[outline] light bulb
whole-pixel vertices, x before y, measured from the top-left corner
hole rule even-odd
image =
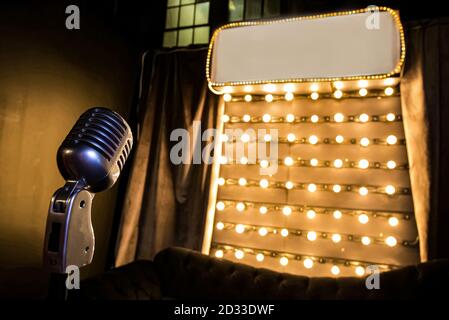
[[[396,246],[397,242],[396,238],[392,236],[390,236],[385,239],[385,243],[389,246],[392,247]]]
[[[229,115],[224,114],[222,117],[222,121],[225,123],[230,121],[230,119]]]
[[[287,114],[286,117],[286,121],[290,123],[294,122],[295,120],[295,115],[293,114]]]
[[[223,230],[224,228],[224,223],[222,222],[217,222],[216,227],[217,230]]]
[[[331,238],[334,243],[338,243],[340,242],[342,238],[340,234],[333,234]]]
[[[223,164],[227,164],[228,160],[229,159],[225,156],[221,156],[220,159],[220,164],[225,165]]]
[[[360,214],[358,218],[358,219],[361,224],[365,224],[369,222],[369,217],[365,214]]]
[[[366,147],[370,144],[370,140],[368,138],[364,137],[360,139],[360,145],[364,147]]]
[[[314,158],[310,160],[310,165],[314,167],[317,166],[319,162],[318,161],[316,158]]]
[[[295,90],[295,85],[292,83],[286,83],[288,84],[284,84],[283,88],[284,92],[290,93],[288,92],[294,92]]]
[[[394,93],[394,89],[391,87],[387,87],[384,92],[385,92],[385,95],[390,96]]]
[[[270,134],[265,134],[264,136],[264,140],[265,142],[269,142],[273,139],[272,138]]]
[[[266,188],[270,185],[269,184],[268,180],[264,179],[261,179],[259,183],[261,188]]]
[[[312,85],[311,83],[310,90],[312,92],[314,92],[319,90],[319,85],[317,83],[313,83]]]
[[[219,177],[217,181],[218,185],[222,186],[225,185],[226,181],[223,177]]]
[[[366,88],[368,85],[368,81],[366,80],[359,80],[358,83],[358,87],[361,88]]]
[[[336,90],[333,95],[334,95],[335,98],[338,99],[342,98],[343,94],[344,93],[340,90]]]
[[[341,159],[338,159],[334,160],[333,164],[335,168],[342,168],[343,164],[343,161]]]
[[[319,119],[318,115],[312,115],[310,118],[310,119],[312,123],[316,123],[320,120]]]
[[[359,194],[362,196],[366,196],[368,193],[369,192],[367,188],[365,187],[360,187],[359,190]]]
[[[282,213],[287,216],[291,215],[292,211],[291,207],[287,206],[284,206],[282,210]]]
[[[269,165],[269,161],[265,160],[261,160],[260,162],[260,166],[263,168],[267,168]]]
[[[223,92],[226,93],[232,93],[233,90],[231,86],[226,86],[223,88]]]
[[[368,90],[365,88],[361,88],[359,91],[359,95],[363,97],[367,95],[368,94]]]
[[[262,205],[259,209],[260,214],[266,214],[268,210],[267,207],[263,206]]]
[[[393,227],[397,226],[399,223],[399,222],[398,218],[394,217],[390,217],[388,220],[389,225]]]
[[[248,164],[248,158],[244,156],[240,158],[240,163],[244,165]]]
[[[395,121],[396,117],[394,113],[388,113],[386,116],[386,120],[391,122],[394,121]]]
[[[307,187],[307,190],[310,192],[315,192],[317,191],[317,187],[316,185],[312,183],[313,184],[309,184]]]
[[[245,226],[241,224],[237,224],[235,228],[235,231],[240,234],[244,233],[245,231]]]
[[[385,187],[385,192],[389,195],[393,195],[395,192],[396,191],[394,186],[390,185],[389,185]]]
[[[335,81],[333,84],[335,88],[339,90],[343,89],[343,82],[339,81]]]
[[[263,227],[261,228],[260,228],[258,232],[261,237],[262,235],[262,237],[267,235],[268,233],[267,229]]]
[[[333,186],[333,190],[336,194],[337,193],[341,192],[341,188],[342,189],[340,185],[336,184],[334,185]]]
[[[369,166],[369,161],[365,159],[361,159],[358,164],[358,167],[362,169],[367,169]]]
[[[338,220],[339,219],[343,218],[342,217],[342,212],[338,210],[335,210],[333,213],[333,217]]]
[[[233,99],[232,98],[231,94],[227,93],[223,95],[223,98],[225,102],[229,102]]]
[[[386,140],[389,145],[392,145],[397,143],[397,137],[393,135],[389,135]]]
[[[269,114],[264,114],[262,118],[263,122],[267,123],[271,121],[271,115]]]
[[[286,101],[292,101],[294,98],[294,94],[291,92],[287,92],[284,97]]]
[[[246,179],[242,177],[242,178],[239,179],[238,182],[240,186],[245,186],[247,184],[247,180]]]
[[[236,250],[235,253],[235,257],[240,260],[241,259],[245,258],[244,257],[244,252],[241,250]]]
[[[272,93],[276,91],[276,86],[274,84],[268,83],[270,84],[265,84],[263,87],[263,89],[265,92]]]
[[[308,219],[314,219],[316,216],[316,212],[313,210],[308,210],[306,214]]]
[[[240,202],[236,204],[236,207],[237,211],[241,212],[245,210],[246,207],[244,203],[242,202]]]
[[[368,114],[363,113],[363,115],[362,113],[359,117],[359,121],[363,123],[365,123],[369,121],[369,117]]]
[[[317,239],[317,235],[316,232],[312,231],[309,231],[307,234],[307,239],[310,241],[314,241]]]
[[[283,237],[287,237],[289,233],[289,231],[288,230],[284,228],[284,229],[281,230],[281,236]]]
[[[294,161],[293,158],[289,157],[287,157],[284,159],[284,163],[286,166],[290,166],[293,165]]]
[[[341,135],[337,135],[335,139],[336,142],[340,144],[344,142],[344,137]]]
[[[309,143],[313,145],[317,144],[318,142],[318,137],[314,135],[313,135],[309,137]]]
[[[312,259],[308,258],[306,258],[303,263],[305,268],[310,269],[312,268],[314,263]]]
[[[344,121],[344,115],[341,113],[336,113],[334,116],[334,121],[339,123]]]
[[[244,96],[244,100],[247,102],[251,102],[252,100],[252,96],[249,94],[248,94]]]
[[[249,85],[245,85],[244,88],[244,92],[252,92],[253,91],[253,87]]]
[[[369,237],[365,236],[364,235],[361,239],[361,243],[364,245],[368,245],[371,244],[371,239]]]
[[[287,266],[289,261],[288,258],[284,257],[281,257],[280,260],[280,264],[283,266]]]
[[[319,97],[319,93],[317,92],[312,92],[311,95],[311,99],[313,100],[317,100]]]
[[[273,101],[273,99],[274,99],[272,94],[269,94],[265,95],[265,101],[269,103]]]
[[[291,188],[292,190],[294,186],[293,182],[289,181],[288,180],[285,184],[285,187],[290,190]]]
[[[242,142],[246,143],[250,141],[250,137],[249,134],[245,133],[243,134],[242,134],[240,138]]]
[[[365,268],[361,266],[357,266],[355,269],[355,271],[356,275],[361,276],[363,276],[365,273]]]
[[[225,209],[225,205],[224,202],[220,202],[222,201],[218,202],[217,201],[216,208],[218,211],[223,211]]]
[[[229,136],[225,134],[221,134],[220,137],[222,142],[228,142],[229,140]]]
[[[287,141],[292,143],[293,142],[297,139],[296,138],[295,134],[291,133],[290,132],[287,136]]]
[[[259,252],[256,256],[256,260],[259,262],[262,262],[264,259],[264,254],[260,253]]]
[[[387,162],[387,166],[389,169],[393,169],[396,168],[396,162],[392,160],[391,160]]]
[[[334,265],[331,267],[331,273],[334,275],[336,275],[340,274],[340,268],[338,266]]]
[[[383,85],[389,86],[393,85],[395,81],[395,79],[393,78],[387,78],[385,79],[384,79],[383,83],[385,84]]]
[[[245,114],[242,118],[243,121],[246,122],[250,122],[251,120],[251,116],[247,114]]]
[[[217,250],[215,253],[215,257],[219,258],[223,258],[224,254],[223,250]]]

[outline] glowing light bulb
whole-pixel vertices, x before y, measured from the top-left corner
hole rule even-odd
[[[280,264],[283,266],[287,266],[289,261],[288,258],[284,257],[281,257],[280,260]]]
[[[368,90],[365,88],[361,88],[359,91],[359,95],[363,97],[367,95],[368,94]]]
[[[263,168],[267,168],[269,165],[269,161],[265,160],[261,160],[260,162],[260,166]]]
[[[339,81],[335,81],[333,84],[335,88],[339,90],[343,89],[343,82]]]
[[[280,234],[281,234],[282,237],[287,237],[289,233],[289,231],[288,230],[284,228],[285,229],[282,229]]]
[[[391,122],[394,121],[395,121],[396,117],[394,113],[388,113],[386,116],[386,120]]]
[[[292,143],[293,142],[297,139],[296,138],[295,134],[291,133],[290,132],[287,136],[287,141]]]
[[[225,123],[230,121],[230,119],[229,115],[224,114],[222,117],[222,121]]]
[[[249,94],[248,94],[244,96],[244,100],[247,102],[251,102],[252,100],[252,96]]]
[[[361,242],[362,244],[367,246],[367,245],[371,244],[371,239],[369,237],[365,236],[364,235],[361,239]]]
[[[222,222],[217,222],[216,227],[217,230],[223,230],[224,228],[224,223]]]
[[[340,90],[336,90],[333,95],[334,95],[335,98],[338,99],[342,98],[343,94],[344,93]]]
[[[361,114],[359,117],[359,121],[363,123],[365,123],[369,121],[369,115],[364,113],[365,114]]]
[[[340,144],[344,142],[344,137],[341,135],[337,135],[335,139],[336,142]]]
[[[394,186],[390,185],[389,185],[385,187],[385,191],[388,195],[392,195],[394,194],[396,190]]]
[[[285,187],[290,190],[291,188],[292,190],[294,186],[293,182],[289,181],[288,180],[285,184]]]
[[[315,241],[317,238],[317,233],[313,231],[309,231],[307,234],[307,239],[310,241]]]
[[[270,134],[265,134],[264,136],[264,140],[265,142],[269,142],[273,139],[272,138]]]
[[[260,228],[258,232],[261,237],[262,235],[262,237],[267,235],[268,233],[267,229],[263,227],[261,228]]]
[[[310,119],[312,123],[316,123],[320,120],[319,119],[318,115],[312,115],[310,118]]]
[[[292,83],[286,83],[288,84],[284,84],[283,88],[284,92],[294,92],[295,90],[295,85]]]
[[[226,181],[224,178],[220,177],[217,181],[218,185],[222,186],[225,185]]]
[[[259,209],[260,214],[266,214],[268,210],[267,207],[263,206],[262,205]]]
[[[369,217],[365,214],[360,214],[358,218],[358,219],[361,224],[365,224],[369,222]]]
[[[360,187],[359,190],[359,194],[362,196],[366,196],[368,193],[369,192],[367,188],[365,187]]]
[[[235,257],[240,260],[243,259],[245,254],[244,253],[242,250],[236,250],[235,253]]]
[[[312,92],[310,97],[311,97],[312,100],[317,100],[319,97],[319,93],[317,92]]]
[[[355,271],[356,275],[361,276],[363,276],[365,273],[365,268],[361,266],[357,266],[355,269]]]
[[[388,169],[392,169],[396,168],[396,162],[392,160],[391,160],[387,162],[387,167]]]
[[[336,194],[337,193],[341,192],[342,189],[340,185],[336,184],[334,185],[333,186],[333,190]]]
[[[370,144],[370,140],[368,138],[364,137],[360,139],[360,145],[364,147],[366,147]]]
[[[273,101],[274,99],[273,95],[272,94],[269,94],[265,95],[265,101],[269,103]]]
[[[249,85],[245,85],[247,86],[244,86],[244,92],[252,92],[253,91],[253,87]]]
[[[307,187],[307,190],[310,192],[315,192],[317,191],[317,187],[316,185],[312,183],[313,184],[309,184]]]
[[[369,166],[369,161],[365,159],[361,159],[358,164],[358,167],[362,169],[367,169]]]
[[[316,212],[313,210],[308,210],[306,214],[308,219],[314,219],[316,216]]]
[[[316,167],[319,163],[317,159],[315,158],[314,158],[310,160],[310,165],[314,167]]]
[[[215,257],[219,258],[223,258],[224,254],[223,250],[217,250],[215,253]]]
[[[284,163],[286,166],[290,166],[293,165],[294,161],[293,158],[289,157],[287,157],[284,159]]]
[[[240,138],[242,142],[246,143],[250,141],[250,137],[249,134],[245,133],[243,134],[242,134]]]
[[[228,160],[229,159],[225,156],[221,156],[220,159],[220,164],[225,165],[223,164],[227,164]]]
[[[368,81],[366,80],[359,80],[358,83],[358,87],[361,88],[366,88],[368,85]]]
[[[286,121],[289,123],[291,123],[295,121],[295,115],[293,114],[287,114],[286,117]]]
[[[230,102],[232,99],[232,95],[228,93],[227,93],[223,95],[223,98],[225,102]]]
[[[390,217],[388,220],[389,225],[393,227],[396,227],[399,223],[399,222],[398,218],[394,217]]]
[[[336,275],[340,274],[340,268],[338,266],[334,265],[331,267],[331,273],[334,275]]]
[[[267,123],[271,121],[271,115],[269,114],[264,114],[262,118],[263,122]]]
[[[395,237],[391,236],[390,236],[385,239],[385,242],[388,246],[393,247],[397,245],[397,241]]]
[[[343,164],[343,161],[341,159],[338,159],[334,160],[333,164],[335,168],[342,168]]]
[[[247,184],[247,180],[246,179],[242,177],[242,178],[239,179],[238,182],[240,186],[245,186]]]
[[[395,79],[393,78],[387,78],[385,79],[384,79],[383,83],[385,84],[383,85],[389,86],[393,85],[395,81]]]
[[[284,97],[286,101],[292,101],[294,98],[294,94],[291,92],[287,92]]]
[[[306,258],[303,263],[305,268],[310,269],[313,267],[314,263],[312,259],[308,258]]]
[[[308,138],[310,139],[308,139],[310,144],[314,145],[318,143],[318,137],[314,135],[313,135]]]
[[[391,87],[387,87],[384,92],[385,92],[385,95],[390,96],[394,93],[394,89]]]
[[[344,121],[344,115],[341,113],[336,113],[334,116],[334,121],[340,123]]]
[[[292,214],[292,210],[291,207],[287,206],[284,206],[282,210],[282,213],[287,216],[291,215]]]
[[[244,165],[248,164],[248,158],[244,156],[240,158],[240,163]]]
[[[270,185],[269,184],[268,180],[264,179],[263,179],[261,180],[260,180],[259,184],[261,188],[266,188]]]
[[[245,226],[241,224],[237,224],[235,228],[235,231],[240,234],[244,233],[245,231]]]
[[[223,92],[226,93],[232,93],[233,90],[231,86],[226,86],[223,88]]]
[[[246,207],[244,203],[242,202],[240,202],[236,204],[236,210],[240,212],[244,211]]]
[[[397,143],[397,137],[393,135],[389,135],[386,140],[389,145],[392,145]]]
[[[217,201],[216,208],[218,211],[223,211],[225,209],[225,205],[224,202],[220,202],[222,201],[218,202]]]
[[[221,134],[220,137],[222,142],[228,142],[229,140],[229,136],[225,134]]]
[[[340,234],[333,234],[331,238],[334,243],[339,243],[342,239],[342,238]]]
[[[250,122],[251,120],[251,116],[247,114],[245,114],[242,118],[243,121],[246,122]]]
[[[276,85],[269,83],[270,84],[265,84],[263,87],[263,89],[265,92],[272,93],[276,91]]]
[[[339,219],[343,218],[342,217],[342,212],[338,210],[335,210],[333,213],[333,217],[338,220]]]
[[[256,260],[259,262],[265,261],[264,260],[264,254],[260,253],[259,252],[256,256]]]
[[[310,90],[312,92],[314,92],[319,90],[319,85],[317,83],[313,83],[312,85],[311,83]]]

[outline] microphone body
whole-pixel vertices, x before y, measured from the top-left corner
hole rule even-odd
[[[47,220],[44,248],[44,266],[49,270],[56,273],[66,273],[67,267],[72,265],[81,267],[91,263],[93,258],[95,245],[94,233],[91,220],[91,213],[92,201],[95,194],[112,187],[117,180],[130,153],[133,141],[131,130],[127,123],[120,115],[106,108],[92,108],[83,113],[60,146],[57,153],[57,162],[60,173],[66,181],[65,185],[54,193],[50,203]]]

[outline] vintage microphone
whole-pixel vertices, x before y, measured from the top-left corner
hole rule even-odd
[[[57,154],[57,162],[60,173],[66,181],[65,185],[54,193],[50,203],[47,220],[44,247],[44,267],[51,272],[49,298],[64,299],[67,293],[65,283],[67,266],[73,265],[80,268],[91,263],[93,258],[95,244],[94,233],[91,220],[91,213],[92,201],[95,194],[112,187],[117,180],[131,151],[133,140],[131,129],[124,119],[118,114],[106,108],[95,107],[82,114],[59,148]]]

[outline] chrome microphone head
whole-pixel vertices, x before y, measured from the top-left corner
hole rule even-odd
[[[63,177],[68,181],[82,181],[85,185],[85,189],[94,193],[108,189],[116,182],[132,148],[133,141],[131,129],[124,119],[117,113],[105,108],[97,107],[88,110],[82,114],[59,148],[57,154],[57,161],[58,167]]]

